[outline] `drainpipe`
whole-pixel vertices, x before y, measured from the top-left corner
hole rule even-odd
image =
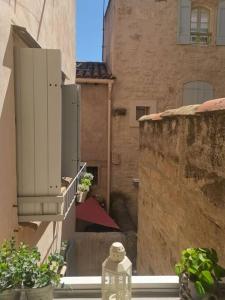
[[[107,212],[109,212],[110,202],[111,182],[111,125],[111,120],[112,100],[112,89],[114,81],[115,80],[109,79],[102,79],[84,78],[76,78],[76,83],[79,84],[107,84],[108,86],[108,97],[107,102],[108,100],[108,124],[107,129],[108,127],[107,134],[107,197],[106,204]]]
[[[108,136],[108,146],[107,165],[107,205],[106,203],[107,208],[107,212],[109,212],[110,204],[110,200],[111,182],[111,130],[112,124],[111,120],[112,102],[112,88],[113,82],[109,82],[108,85]]]

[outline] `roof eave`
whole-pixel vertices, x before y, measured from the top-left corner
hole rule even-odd
[[[76,83],[81,84],[89,83],[92,84],[108,84],[113,83],[115,79],[108,79],[92,78],[76,78]]]

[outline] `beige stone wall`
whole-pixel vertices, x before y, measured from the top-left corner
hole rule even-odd
[[[110,34],[113,23],[113,47],[105,45],[105,56],[111,50],[111,58],[106,58],[116,79],[113,90],[113,107],[126,107],[127,111],[126,116],[114,117],[112,121],[112,191],[121,190],[131,197],[131,212],[135,217],[137,192],[132,183],[132,178],[138,178],[138,144],[139,136],[137,128],[130,127],[130,117],[132,105],[139,101],[155,101],[157,111],[178,107],[182,105],[182,92],[184,83],[197,80],[207,81],[213,85],[214,91],[214,97],[222,97],[225,93],[225,46],[215,46],[216,17],[218,0],[199,0],[193,1],[193,5],[206,5],[211,11],[210,28],[212,35],[212,41],[210,45],[180,45],[176,44],[177,30],[177,0],[158,1],[140,0],[137,6],[137,0],[111,0],[111,4],[106,15],[106,34]]]
[[[108,85],[104,84],[82,84],[81,87],[81,161],[87,162],[87,166],[97,166],[99,169],[99,183],[97,186],[93,186],[92,189],[93,193],[101,195],[106,199],[107,197],[107,141],[108,119],[107,115],[108,103]]]
[[[140,123],[140,186],[138,204],[138,274],[174,274],[174,266],[180,255],[181,250],[188,247],[211,247],[216,249],[223,265],[225,257],[225,198],[224,194],[225,180],[225,134],[224,130],[225,110],[207,113],[203,106],[203,113],[183,116],[169,114],[161,120],[155,121],[147,120]]]
[[[37,229],[26,227],[19,227],[17,217],[17,210],[13,205],[17,203],[16,188],[16,147],[14,93],[14,77],[13,70],[14,66],[13,57],[13,46],[24,46],[18,38],[12,36],[11,29],[12,24],[23,26],[43,48],[60,49],[62,54],[62,69],[69,79],[65,83],[74,83],[75,79],[74,65],[75,47],[74,43],[75,35],[74,28],[75,0],[60,1],[62,0],[50,1],[43,0],[39,1],[25,0],[20,1],[1,1],[0,6],[0,106],[0,229],[0,241],[15,234],[18,240],[24,240],[28,243],[38,245],[44,257],[53,243],[58,249],[61,238],[61,223],[38,224]]]
[[[109,1],[109,2],[104,20],[104,26],[103,45],[103,59],[107,64],[110,70],[111,69],[113,68],[113,56],[114,50],[113,52],[114,46],[114,38],[116,30],[114,20],[115,5],[115,1]]]

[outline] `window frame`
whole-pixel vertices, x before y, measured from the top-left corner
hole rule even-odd
[[[210,30],[211,26],[210,22],[211,18],[211,12],[209,8],[205,6],[192,6],[191,9],[190,28],[190,42],[193,44],[197,44],[206,45],[210,44],[211,40],[211,35]],[[202,10],[207,11],[208,15],[208,20],[207,25],[208,23],[208,29],[207,27],[208,32],[206,33],[201,32],[201,12]],[[196,32],[192,31],[192,15],[194,10],[197,10],[197,30]],[[206,38],[206,41],[201,41],[201,38]],[[200,39],[195,41],[193,38],[195,38]]]
[[[150,114],[150,106],[143,106],[141,105],[139,106],[140,105],[136,106],[136,121],[138,121],[142,116]],[[144,113],[140,116],[137,117],[138,109],[139,107],[139,110],[143,109],[144,111]]]
[[[130,102],[129,119],[129,126],[132,127],[139,127],[139,122],[140,121],[136,120],[136,107],[148,107],[149,109],[149,113],[151,114],[156,113],[157,107],[156,101],[154,100],[140,100],[138,101],[132,101]]]

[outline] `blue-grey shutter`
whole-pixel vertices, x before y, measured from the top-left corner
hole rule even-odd
[[[212,85],[206,82],[200,81],[193,81],[195,82],[190,82],[185,84],[184,86],[183,93],[183,105],[187,105],[200,104],[208,100],[210,100],[214,98],[214,94]]]
[[[177,38],[177,43],[182,44],[188,44],[190,43],[191,15],[191,0],[178,0],[178,19]]]
[[[62,176],[74,178],[76,176],[78,169],[78,147],[77,143],[78,139],[78,104],[77,89],[76,85],[70,84],[72,85],[66,85],[62,86]]]
[[[220,0],[219,3],[218,8],[217,25],[217,33],[216,44],[219,45],[225,45],[225,0]]]

